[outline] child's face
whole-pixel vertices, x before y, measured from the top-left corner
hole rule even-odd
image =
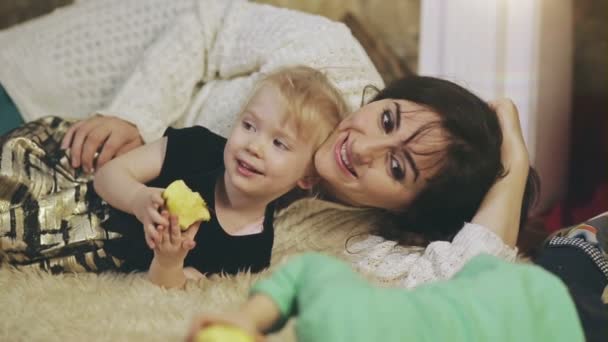
[[[236,123],[228,140],[224,152],[224,160],[226,168],[226,186],[228,191],[235,191],[241,195],[255,197],[265,201],[271,201],[283,195],[298,185],[303,186],[305,177],[310,174],[312,169],[313,143],[304,141],[297,133],[294,120],[285,119],[286,111],[286,103],[284,98],[274,86],[264,84],[251,99]]]

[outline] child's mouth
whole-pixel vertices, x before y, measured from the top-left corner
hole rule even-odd
[[[239,170],[240,171],[245,174],[247,175],[251,173],[252,174],[263,175],[263,173],[251,165],[241,160],[238,160],[237,158],[237,163]]]

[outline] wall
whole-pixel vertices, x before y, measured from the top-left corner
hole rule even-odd
[[[512,98],[518,107],[523,131],[532,163],[540,173],[543,188],[537,211],[544,211],[565,195],[568,165],[572,63],[572,0],[449,0],[426,0],[422,2],[421,39],[419,58],[419,73],[451,79],[475,92],[487,100],[503,97]]]
[[[570,205],[582,206],[595,195],[599,184],[608,182],[608,45],[608,0],[577,0],[575,4],[574,21],[574,65],[572,119],[571,135],[572,139],[570,174],[568,185],[568,201]],[[608,208],[605,198],[608,198],[608,194],[604,194],[604,203],[597,203],[598,207]]]
[[[418,61],[418,37],[420,22],[420,0],[401,0],[397,1],[375,0],[257,0],[256,2],[270,4],[300,10],[311,13],[323,15],[334,20],[340,21],[347,11],[353,13],[371,33],[383,40],[394,50],[399,57],[403,58],[411,69],[416,70]]]
[[[28,19],[36,17],[49,12],[57,7],[72,3],[73,0],[0,0],[0,29],[5,28],[24,21]]]

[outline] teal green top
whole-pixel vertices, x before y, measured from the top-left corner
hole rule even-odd
[[[412,290],[380,288],[372,285],[357,274],[346,264],[335,259],[317,254],[305,254],[294,259],[273,273],[271,277],[256,284],[252,289],[252,293],[262,293],[272,298],[280,309],[282,320],[274,329],[281,328],[289,317],[297,315],[296,332],[299,342],[318,341],[367,341],[519,341],[560,341],[569,342],[584,341],[584,335],[573,303],[566,288],[558,278],[536,266],[508,263],[494,257],[483,255],[473,258],[453,279],[422,286]]]

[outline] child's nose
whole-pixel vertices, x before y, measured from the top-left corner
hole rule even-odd
[[[262,158],[263,156],[263,149],[261,143],[257,140],[259,139],[252,139],[247,146],[246,149],[250,154],[258,158]]]

